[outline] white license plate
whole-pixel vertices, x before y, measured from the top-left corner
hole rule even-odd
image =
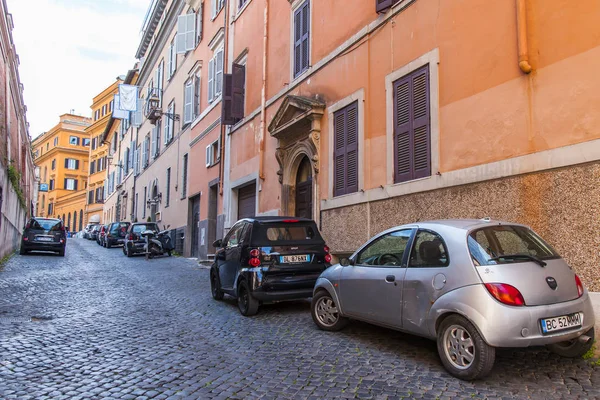
[[[41,241],[48,242],[52,242],[53,240],[53,238],[47,237],[37,237],[36,240]]]
[[[310,256],[308,255],[290,255],[288,256],[281,256],[280,261],[282,263],[298,263],[309,262],[310,260]]]
[[[571,314],[552,318],[547,318],[540,320],[543,334],[552,333],[566,329],[577,327],[581,327],[583,323],[583,313],[575,313]]]

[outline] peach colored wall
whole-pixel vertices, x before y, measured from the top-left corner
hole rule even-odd
[[[304,75],[303,82],[288,93],[306,96],[318,95],[328,106],[364,87],[365,95],[364,190],[386,184],[386,136],[386,103],[385,76],[437,47],[440,55],[439,74],[440,172],[450,171],[600,138],[600,117],[596,111],[600,100],[600,80],[595,76],[600,66],[600,2],[589,0],[574,3],[566,0],[531,0],[528,15],[529,49],[535,71],[525,76],[518,67],[516,12],[514,1],[462,0],[438,2],[417,0],[345,54],[334,60],[314,75]],[[327,2],[312,1],[311,66],[315,64],[368,23],[377,20],[373,2],[347,1],[336,0]],[[290,84],[290,3],[283,1],[270,1],[268,64],[268,100]],[[248,143],[258,143],[259,116],[232,134],[231,180],[247,174],[249,165],[258,165],[257,149],[248,147]],[[249,54],[260,53],[262,45],[260,28],[241,25],[245,17],[261,27],[262,12],[253,10],[264,2],[255,0],[235,24],[235,48],[249,47]],[[265,180],[260,198],[260,211],[272,210],[273,194],[281,192],[276,173],[279,167],[275,158],[276,141],[266,133]],[[327,198],[329,158],[327,116],[322,119],[320,186],[320,198]],[[248,59],[247,72],[253,82],[260,79],[262,65],[259,56]],[[246,104],[257,104],[260,98],[260,90],[248,85]],[[271,121],[280,104],[281,99],[268,107],[266,124]],[[259,108],[247,106],[246,115]]]

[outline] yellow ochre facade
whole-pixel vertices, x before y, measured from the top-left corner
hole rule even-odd
[[[90,123],[90,119],[85,117],[72,114],[62,114],[60,118],[60,122],[50,130],[37,137],[32,143],[35,165],[40,169],[40,189],[38,193],[37,204],[38,216],[44,217],[61,218],[72,232],[79,231],[82,224],[82,219],[86,203],[85,196],[88,180],[89,151],[90,141],[86,129]]]

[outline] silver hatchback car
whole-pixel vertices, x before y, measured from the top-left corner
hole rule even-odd
[[[564,357],[580,357],[592,347],[594,336],[594,314],[590,299],[579,278],[559,255],[532,230],[522,225],[484,219],[480,220],[450,220],[423,222],[395,227],[375,236],[350,257],[324,271],[317,281],[311,306],[312,318],[319,328],[330,331],[342,329],[350,318],[364,321],[436,340],[439,355],[444,366],[453,376],[467,380],[482,378],[490,373],[495,362],[495,347],[521,347],[547,345],[550,350]]]

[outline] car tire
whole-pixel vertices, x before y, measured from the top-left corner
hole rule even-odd
[[[126,252],[127,253],[125,253],[127,257],[132,257],[133,255],[132,251],[130,247],[127,247]]]
[[[167,251],[169,257],[173,256],[172,255],[172,251],[170,250]]]
[[[488,375],[492,370],[495,360],[495,348],[487,344],[481,335],[472,323],[462,316],[456,315],[452,315],[443,320],[438,329],[437,346],[438,352],[442,362],[447,371],[452,375],[457,378],[468,381],[482,378]]]
[[[311,311],[312,319],[319,329],[327,331],[338,331],[344,328],[348,324],[349,319],[340,315],[338,307],[333,298],[327,290],[321,290],[313,296],[311,304]]]
[[[65,255],[65,249],[63,249],[59,251],[58,254],[59,256],[64,257]]]
[[[222,300],[224,298],[224,294],[221,288],[221,287],[216,271],[212,270],[211,271],[210,276],[211,292],[213,299],[217,300],[218,301]]]
[[[259,305],[258,301],[251,295],[248,285],[245,281],[241,281],[238,288],[238,294],[237,298],[238,306],[240,313],[244,316],[252,316],[257,314]]]
[[[25,247],[21,246],[19,252],[20,255],[24,255],[28,254],[28,251],[23,248]]]
[[[122,248],[122,251],[125,256],[127,256],[126,248],[125,244]]]
[[[577,358],[581,357],[589,351],[593,347],[595,336],[594,328],[592,328],[583,335],[585,335],[591,338],[587,343],[580,342],[578,338],[573,340],[556,343],[548,345],[547,344],[547,348],[552,352],[560,356],[570,358]]]

